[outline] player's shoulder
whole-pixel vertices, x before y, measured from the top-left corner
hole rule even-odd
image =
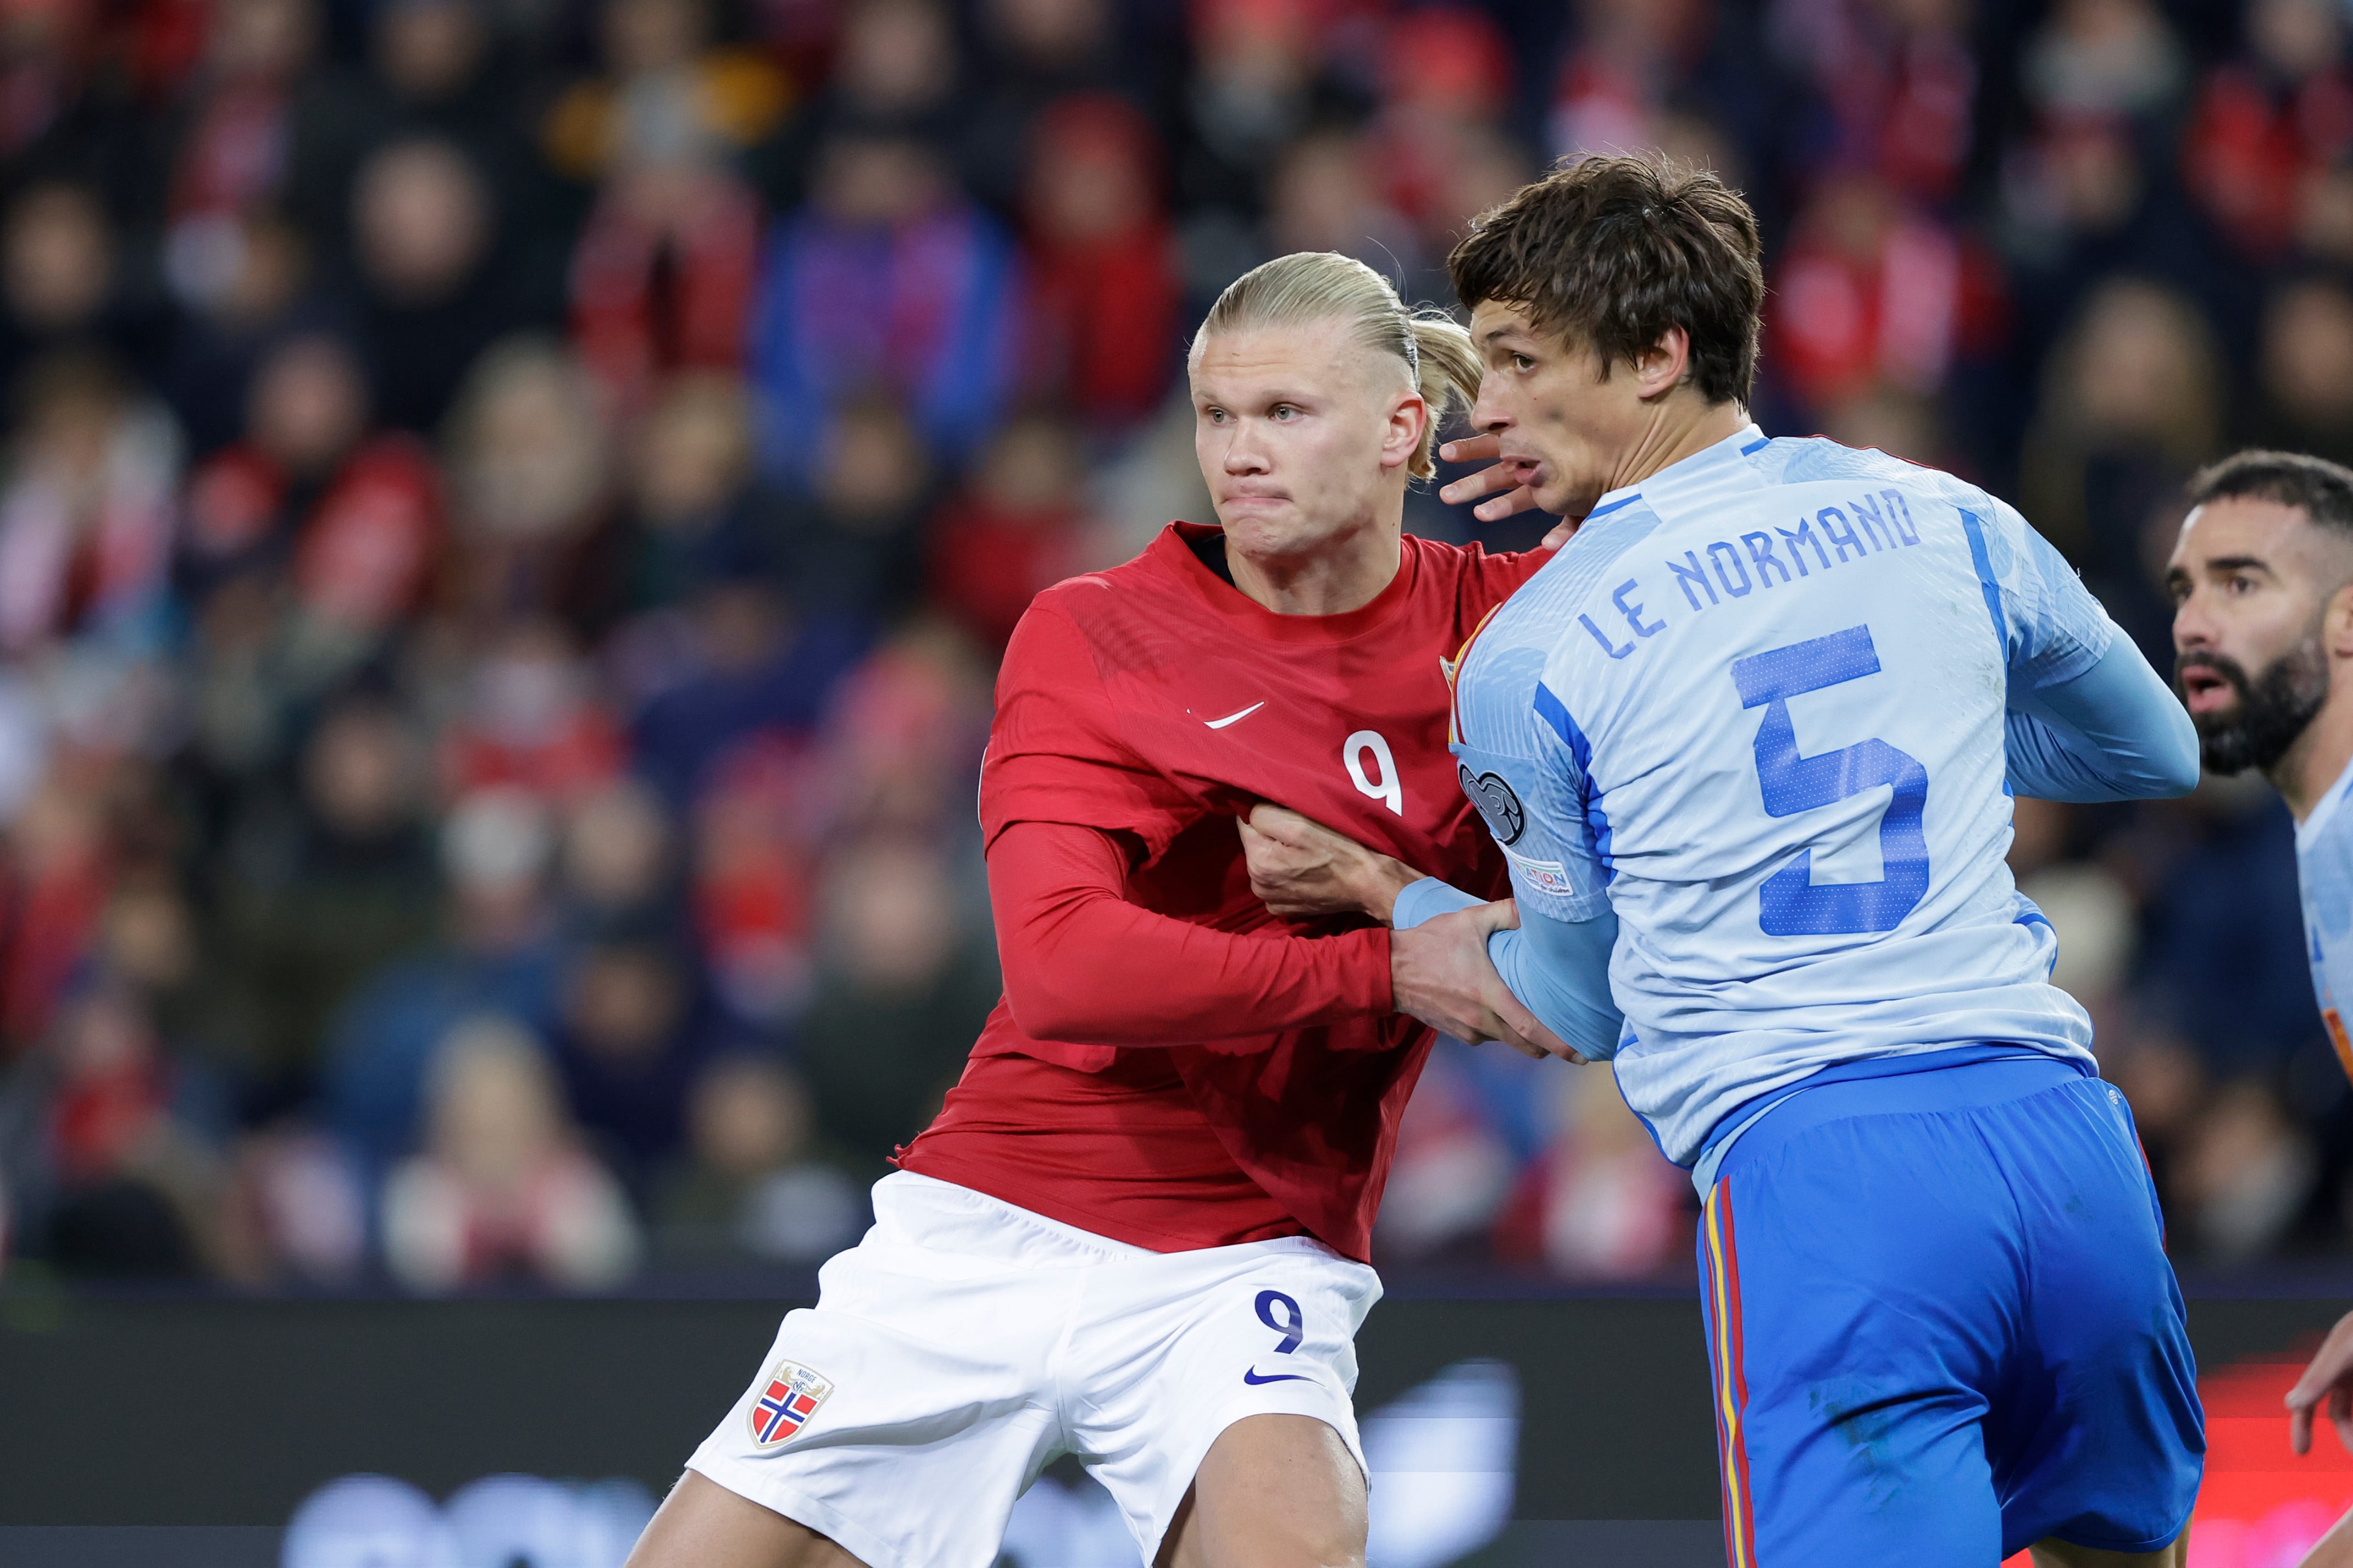
[[[1407,533],[1402,542],[1416,597],[1444,605],[1448,614],[1466,630],[1481,622],[1518,590],[1550,560],[1555,551],[1490,552],[1477,541],[1461,544]]]
[[[1535,729],[1544,704],[1538,693],[1584,603],[1598,586],[1605,591],[1623,568],[1623,559],[1661,527],[1661,517],[1638,492],[1604,498],[1567,543],[1540,563],[1531,576],[1481,626],[1463,652],[1458,674],[1454,707],[1455,740],[1491,755],[1527,755],[1537,743]]]
[[[1985,511],[1997,510],[2002,505],[1983,489],[1954,474],[1873,448],[1850,447],[1823,436],[1770,438],[1752,454],[1757,470],[1771,486],[1788,486],[1847,483],[1887,486]]]
[[[1568,542],[1539,562],[1522,587],[1498,611],[1477,642],[1481,648],[1548,643],[1567,617],[1628,554],[1662,528],[1662,517],[1640,492],[1607,498],[1589,513]]]
[[[1181,523],[1172,523],[1159,532],[1145,549],[1126,562],[1061,580],[1036,594],[1024,618],[1043,617],[1060,623],[1092,641],[1122,621],[1169,614],[1186,600],[1180,569],[1185,563],[1172,559],[1172,552],[1190,556]]]
[[[2348,765],[2304,823],[2298,826],[2295,836],[2298,857],[2307,873],[2324,869],[2343,884],[2353,888],[2353,765]]]

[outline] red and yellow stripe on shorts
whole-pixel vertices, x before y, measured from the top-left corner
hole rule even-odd
[[[1740,1291],[1733,1212],[1726,1182],[1717,1181],[1707,1194],[1703,1219],[1707,1258],[1706,1298],[1728,1568],[1756,1568],[1754,1513],[1743,1424],[1747,1396],[1745,1378]]]

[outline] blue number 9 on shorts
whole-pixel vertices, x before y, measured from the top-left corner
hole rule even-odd
[[[1275,1353],[1292,1353],[1303,1340],[1303,1312],[1296,1299],[1277,1290],[1266,1289],[1260,1292],[1256,1300],[1256,1312],[1261,1321],[1283,1337],[1275,1348]],[[1279,1321],[1275,1312],[1277,1304],[1287,1310],[1284,1320]]]

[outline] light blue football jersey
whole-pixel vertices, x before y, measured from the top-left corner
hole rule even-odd
[[[2306,819],[2297,826],[2295,835],[2299,886],[2308,957],[2316,996],[2328,1037],[2347,1072],[2353,1076],[2353,1045],[2342,1009],[2353,997],[2353,813],[2348,813],[2346,797],[2353,789],[2353,767],[2348,767]]]
[[[2081,1006],[2049,983],[2056,938],[2008,872],[2012,804],[2005,784],[2005,694],[2073,679],[2100,659],[2116,629],[2060,555],[2013,510],[1954,477],[1822,439],[1767,439],[1754,426],[1599,502],[1577,534],[1478,633],[1459,668],[1453,733],[1462,783],[1505,850],[1522,906],[1569,921],[1617,912],[1610,988],[1627,1021],[1613,1062],[1622,1091],[1672,1160],[1690,1165],[1729,1113],[1835,1064],[1996,1041],[2088,1062],[2092,1025]]]

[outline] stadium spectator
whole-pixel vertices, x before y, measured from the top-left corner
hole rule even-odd
[[[1290,143],[1277,159],[1268,183],[1266,226],[1271,252],[1338,251],[1376,267],[1412,274],[1421,263],[1411,226],[1386,200],[1369,163],[1370,150],[1361,133],[1336,128],[1314,132]]]
[[[726,758],[694,806],[688,894],[693,927],[729,1030],[762,1039],[781,1036],[809,999],[817,847],[807,830],[812,762],[805,738],[758,734]]]
[[[932,527],[928,598],[992,655],[1002,651],[1017,621],[1038,592],[1080,571],[1091,542],[1081,489],[1083,477],[1076,432],[1051,416],[1034,414],[1015,419],[996,437],[965,491],[950,501]]]
[[[838,839],[899,837],[934,844],[976,847],[976,823],[965,807],[963,784],[977,769],[989,717],[989,671],[969,641],[934,619],[913,622],[843,678],[819,737],[822,784],[808,819],[812,834]]]
[[[475,361],[445,426],[444,453],[453,526],[465,548],[444,572],[446,602],[474,624],[552,615],[585,634],[605,631],[622,606],[618,537],[611,518],[610,431],[599,390],[578,359],[555,342],[533,335],[503,339]]]
[[[1856,0],[1782,0],[1769,8],[1768,36],[1775,51],[1788,64],[1803,95],[1803,108],[1789,133],[1810,161],[1850,169],[1874,168],[1890,185],[1915,198],[1940,204],[1955,195],[1972,149],[1983,72],[1968,46],[1972,7],[1963,0],[1916,0],[1904,5],[1873,5]]]
[[[240,216],[279,199],[285,192],[294,100],[305,85],[316,45],[317,17],[310,0],[226,0],[206,13],[203,61],[192,76],[178,112],[170,167],[163,258],[164,276],[182,300],[202,303],[230,285],[238,263],[236,238]]]
[[[791,87],[772,63],[754,49],[711,45],[712,20],[704,0],[605,0],[598,17],[605,74],[573,85],[550,110],[543,130],[547,156],[559,174],[589,182],[614,169],[643,164],[702,163],[758,142],[776,127],[790,101]]]
[[[559,1024],[554,1035],[554,1058],[571,1110],[607,1163],[632,1187],[642,1190],[656,1165],[681,1144],[687,1088],[710,1047],[709,1021],[686,970],[667,937],[649,931],[633,939],[609,939],[591,943],[576,957],[565,980]]]
[[[361,321],[378,418],[394,428],[427,435],[438,426],[469,367],[490,343],[531,321],[532,310],[498,250],[495,215],[479,171],[462,151],[445,140],[417,139],[393,142],[370,155],[357,172],[352,197]]]
[[[746,742],[771,740],[789,749],[804,742],[821,720],[834,686],[856,658],[865,638],[862,628],[836,617],[799,623],[765,583],[756,578],[730,577],[708,586],[692,605],[692,645],[671,681],[639,710],[632,738],[639,771],[681,807],[712,786],[731,753]]]
[[[898,402],[872,395],[853,397],[839,409],[808,493],[792,497],[779,519],[776,563],[793,602],[805,614],[850,615],[874,624],[894,621],[912,606],[923,581],[923,534],[936,484],[933,453]]]
[[[321,285],[311,243],[302,232],[280,216],[259,212],[241,216],[229,239],[235,252],[222,285],[182,315],[171,335],[159,383],[196,455],[206,458],[239,437],[254,372],[268,353],[287,339],[312,333],[350,338],[357,330],[345,304]]]
[[[304,336],[273,350],[257,371],[248,405],[246,439],[201,466],[189,483],[184,566],[201,601],[224,583],[250,574],[288,583],[295,600],[290,658],[304,679],[323,686],[370,658],[421,593],[439,529],[438,477],[423,447],[401,435],[370,430],[366,382],[349,347],[328,336]]]
[[[2244,12],[2251,58],[2217,64],[2206,73],[2183,143],[2184,174],[2196,199],[2242,254],[2259,262],[2275,261],[2292,244],[2299,228],[2307,182],[2353,147],[2353,76],[2345,68],[2343,15],[2319,0],[2255,0]]]
[[[2276,448],[2307,452],[2342,463],[2353,459],[2353,292],[2334,279],[2316,275],[2289,283],[2275,291],[2265,312],[2256,371],[2260,396],[2253,423],[2255,444]]]
[[[617,1283],[634,1267],[642,1244],[620,1189],[607,1172],[578,1148],[539,1043],[525,1029],[501,1016],[480,1015],[452,1028],[434,1051],[428,1086],[426,1152],[399,1164],[386,1184],[383,1202],[384,1256],[395,1278],[414,1290],[437,1291],[501,1278],[521,1278],[572,1289],[594,1289]]]
[[[564,914],[569,930],[581,936],[677,929],[675,904],[678,889],[674,826],[659,798],[639,780],[622,777],[587,794],[574,805],[565,824],[561,859]]]
[[[69,351],[33,368],[21,390],[19,424],[11,475],[0,490],[0,654],[27,657],[75,640],[128,657],[155,650],[164,639],[176,521],[181,450],[177,433],[160,404],[138,393],[108,361]]]
[[[678,371],[733,371],[741,366],[756,274],[760,212],[751,192],[722,167],[682,159],[627,164],[607,182],[574,253],[570,276],[572,331],[579,351],[615,407],[634,413],[663,378]]]
[[[2260,1081],[2243,1079],[2227,1085],[2199,1120],[2181,1156],[2174,1190],[2189,1223],[2190,1248],[2208,1262],[2243,1265],[2284,1238],[2304,1206],[2316,1171],[2311,1140],[2294,1127],[2274,1093]]]
[[[69,348],[107,350],[136,373],[151,368],[166,325],[159,311],[138,301],[121,256],[114,224],[97,192],[77,183],[35,183],[11,200],[0,230],[0,386],[14,387],[29,363],[47,353]]]
[[[2162,13],[2147,0],[2062,0],[2027,44],[2021,60],[2021,77],[2029,98],[2047,115],[2088,116],[2111,114],[2151,120],[2178,104],[2187,84],[2187,65],[2179,41]]]
[[[820,148],[809,203],[775,229],[762,272],[751,337],[751,376],[767,402],[759,446],[765,468],[779,480],[805,479],[819,467],[848,401],[878,387],[901,399],[927,443],[949,458],[962,458],[988,433],[1020,371],[1019,278],[1016,249],[1000,225],[955,190],[941,155],[928,143],[907,134],[844,132]]]
[[[1819,416],[1886,388],[1915,397],[1933,397],[1944,389],[1957,360],[1973,352],[1982,354],[1994,333],[2001,306],[1981,261],[1949,226],[1904,205],[1894,189],[1879,178],[1861,174],[1828,178],[1797,220],[1780,276],[1788,308],[1775,318],[1780,373],[1802,406]]]
[[[101,1277],[183,1278],[202,1275],[216,1254],[220,1163],[209,1139],[190,1114],[202,1087],[169,1060],[135,997],[111,988],[93,986],[58,1009],[43,1058],[19,1087],[45,1089],[37,1129],[47,1191],[35,1200],[45,1210],[46,1252],[61,1271]]]
[[[629,507],[619,566],[621,599],[633,610],[681,605],[721,579],[775,572],[780,545],[773,498],[754,479],[750,401],[739,378],[710,373],[691,373],[669,383],[646,413],[632,446],[628,484]]]
[[[13,162],[21,158],[71,113],[85,85],[85,69],[94,19],[89,8],[78,5],[51,3],[18,6],[8,19],[5,63],[0,63],[0,101],[8,106],[0,118],[0,157]]]
[[[302,228],[337,267],[349,264],[352,250],[351,196],[360,168],[377,152],[398,142],[430,141],[457,148],[480,177],[501,219],[499,226],[532,296],[545,297],[560,273],[566,228],[550,196],[552,181],[524,128],[487,9],[479,0],[393,0],[370,14],[366,64],[337,74],[332,90],[307,99],[292,133],[286,205]]]
[[[1476,1258],[1488,1254],[1489,1232],[1519,1173],[1521,1162],[1507,1138],[1489,1117],[1451,1042],[1434,1051],[1400,1121],[1396,1158],[1375,1226],[1375,1255],[1383,1267]]]
[[[2042,406],[2023,459],[2021,505],[2083,574],[2115,618],[2143,647],[2169,661],[2170,606],[2158,592],[2147,543],[2153,527],[2168,538],[2179,513],[2168,510],[2189,473],[2219,447],[2221,370],[2211,330],[2189,301],[2172,290],[2133,279],[2104,282],[2091,296],[2069,337],[2055,348],[2046,366]]]
[[[731,1054],[707,1065],[691,1092],[688,1152],[660,1179],[654,1202],[654,1245],[658,1257],[683,1265],[748,1261],[812,1264],[851,1241],[868,1219],[863,1192],[842,1171],[811,1154],[813,1123],[807,1090],[785,1065],[768,1057]]]
[[[1259,258],[1260,240],[1251,230],[1263,211],[1265,173],[1286,144],[1312,125],[1344,120],[1366,108],[1362,90],[1353,90],[1327,68],[1314,11],[1303,0],[1214,0],[1190,9],[1194,67],[1182,90],[1176,163],[1178,201],[1192,218],[1186,249],[1203,269],[1187,279],[1188,294],[1198,297],[1198,314],[1222,285]]]
[[[444,731],[441,763],[442,790],[453,800],[500,787],[517,788],[560,807],[615,780],[626,762],[626,741],[617,720],[598,699],[591,671],[576,655],[563,626],[548,619],[525,619],[511,623],[489,640],[469,671],[466,708]]]
[[[1038,115],[1022,195],[1039,384],[1096,427],[1116,434],[1153,411],[1170,384],[1176,360],[1180,289],[1176,243],[1158,193],[1158,149],[1149,121],[1122,100],[1103,95],[1064,100]]]
[[[357,692],[329,706],[301,750],[299,796],[291,803],[265,795],[248,799],[232,828],[227,871],[218,879],[214,925],[217,946],[214,986],[232,1020],[224,1044],[261,1104],[300,1106],[314,1090],[321,1045],[337,1010],[369,977],[428,943],[435,933],[438,898],[426,816],[427,759],[406,715],[382,697]]]
[[[1044,122],[1056,108],[1071,100],[1095,100],[1110,96],[1130,102],[1131,111],[1159,100],[1166,84],[1154,79],[1163,67],[1150,49],[1120,47],[1122,27],[1135,26],[1103,0],[989,0],[978,8],[979,51],[973,98],[960,138],[965,176],[976,195],[1003,213],[1018,206],[1024,168],[1034,170],[1037,151],[1055,140]],[[1150,122],[1138,114],[1148,138]]]
[[[999,987],[994,952],[963,934],[948,867],[939,851],[894,838],[837,852],[828,867],[821,949],[812,997],[796,1029],[799,1059],[817,1107],[818,1123],[859,1171],[873,1178],[883,1174],[892,1152],[926,1126],[961,1070],[968,1046],[996,1004]]]
[[[322,1097],[327,1122],[356,1152],[368,1173],[379,1173],[413,1146],[419,1130],[428,1065],[444,1038],[464,1019],[494,1012],[542,1038],[555,1022],[563,965],[562,950],[551,922],[543,885],[553,844],[545,809],[533,795],[511,786],[480,792],[458,803],[443,827],[441,857],[448,891],[442,944],[388,964],[359,986],[332,1024],[326,1045]]]
[[[2299,1049],[2320,1039],[2317,1020],[2301,1004],[2309,983],[2293,860],[2293,827],[2285,810],[2268,795],[2216,780],[2167,819],[2175,834],[2147,901],[2141,995],[2151,1015],[2195,1047],[2210,1077],[2219,1080],[2273,1074]]]
[[[62,753],[19,807],[8,827],[5,884],[0,884],[0,899],[5,899],[5,938],[0,938],[0,1060],[12,1059],[32,1049],[50,1029],[53,1013],[98,931],[117,862],[102,801],[91,790],[104,776],[102,764],[93,758]]]
[[[790,212],[807,201],[821,147],[837,134],[860,131],[899,131],[945,147],[963,144],[959,94],[961,66],[954,29],[946,11],[932,0],[860,0],[841,9],[839,32],[823,90],[806,101],[778,136],[752,159],[763,194],[773,210]]]

